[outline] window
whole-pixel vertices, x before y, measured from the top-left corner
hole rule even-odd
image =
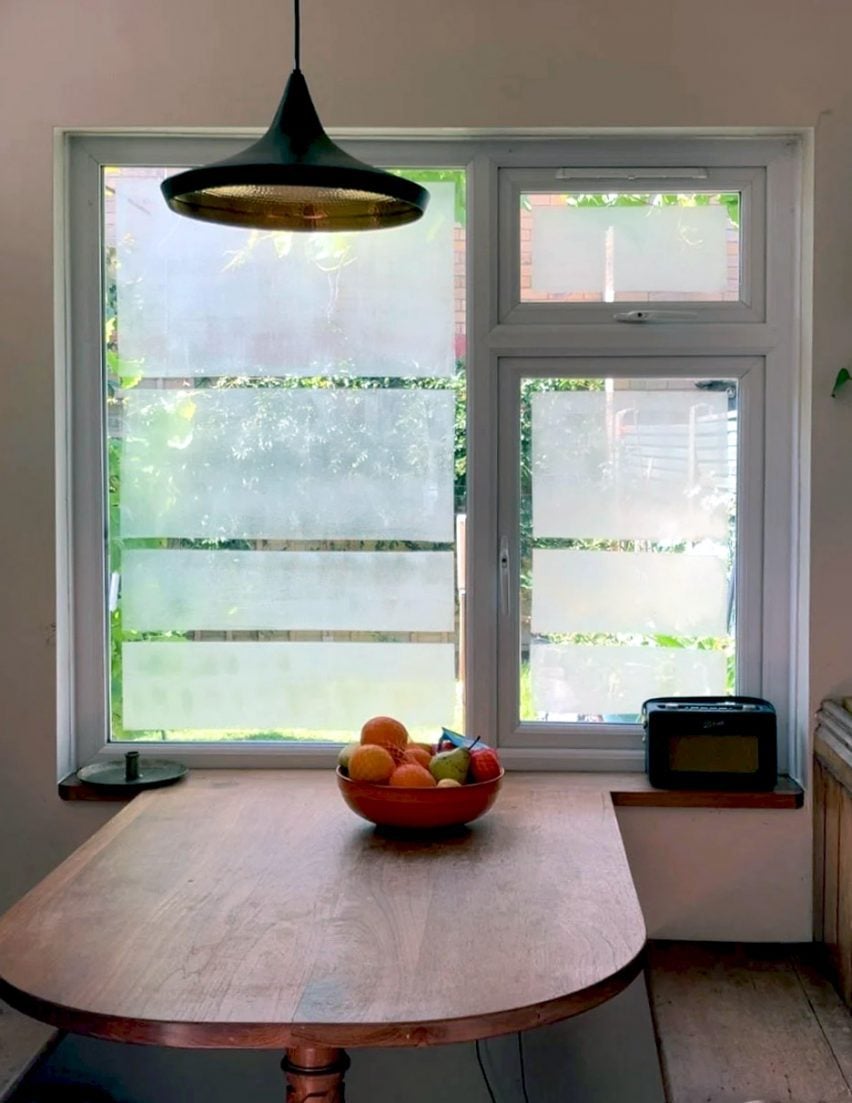
[[[501,175],[502,229],[507,246],[502,283],[501,317],[508,322],[540,322],[547,318],[570,322],[613,320],[612,302],[641,308],[677,305],[677,316],[684,321],[759,321],[765,316],[765,272],[763,255],[766,191],[766,169],[732,167],[723,168],[612,168],[508,169]]]
[[[246,755],[320,763],[376,712],[397,715],[422,739],[448,726],[481,734],[520,764],[628,768],[641,765],[639,707],[655,694],[740,693],[769,696],[784,719],[791,704],[795,402],[795,237],[785,210],[795,206],[797,149],[784,141],[373,142],[358,147],[364,156],[426,183],[432,198],[424,220],[402,230],[350,235],[274,234],[200,224],[174,216],[160,199],[159,182],[178,167],[228,155],[228,141],[81,137],[69,139],[70,533],[73,597],[67,640],[81,757],[120,752],[130,741],[178,744],[187,756]]]
[[[174,169],[112,166],[104,171],[109,567],[114,597],[110,623],[112,740],[330,742],[350,739],[358,718],[381,713],[404,716],[413,735],[426,738],[441,715],[451,727],[462,724],[456,576],[456,509],[464,510],[464,472],[455,473],[456,428],[464,398],[464,283],[463,170],[418,171],[432,192],[428,213],[408,234],[283,234],[205,225],[175,217],[162,201],[159,184]]]
[[[618,302],[739,301],[739,229],[740,193],[684,192],[522,192],[520,211],[520,296],[522,302]]]
[[[737,523],[738,471],[747,479],[745,460],[738,465],[739,403],[760,373],[757,359],[695,357],[665,360],[651,369],[632,359],[568,362],[525,359],[506,363],[503,444],[516,479],[507,476],[501,488],[505,621],[514,625],[503,637],[505,675],[500,684],[517,688],[516,700],[506,693],[505,714],[517,717],[517,726],[505,730],[504,743],[530,744],[561,725],[565,736],[581,726],[633,725],[647,696],[732,694],[748,677],[743,667],[750,651],[736,625],[738,564],[754,535],[753,526]],[[760,435],[759,418],[745,432]]]

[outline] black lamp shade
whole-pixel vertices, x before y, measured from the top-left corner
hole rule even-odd
[[[261,139],[231,158],[169,177],[160,185],[167,203],[174,212],[199,220],[242,227],[307,232],[338,232],[400,226],[422,217],[428,203],[428,192],[418,184],[363,163],[340,149],[324,132],[300,69],[293,69],[272,125]]]

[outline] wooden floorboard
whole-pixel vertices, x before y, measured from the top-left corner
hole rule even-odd
[[[0,1100],[6,1100],[25,1074],[56,1042],[58,1033],[54,1028],[25,1016],[0,1001]]]
[[[822,972],[811,950],[804,947],[655,942],[649,947],[649,987],[669,1103],[745,1103],[756,1100],[772,1103],[852,1103],[852,1040],[848,1013]]]
[[[824,949],[816,945],[792,949],[790,956],[806,997],[823,1032],[847,1084],[852,1088],[852,1016],[827,978],[828,962],[824,960]]]

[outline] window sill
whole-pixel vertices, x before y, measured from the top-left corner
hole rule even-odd
[[[764,809],[799,809],[804,803],[804,789],[788,777],[780,777],[774,790],[763,792],[740,792],[661,790],[652,788],[644,774],[615,774],[571,773],[571,784],[576,787],[597,787],[609,789],[616,807]],[[58,783],[58,794],[64,801],[87,801],[128,803],[136,794],[104,787],[92,786],[81,781],[72,773]]]
[[[652,788],[644,775],[631,776],[617,778],[617,784],[612,787],[613,804],[617,807],[724,808],[741,809],[798,809],[804,805],[804,792],[801,786],[790,777],[780,776],[774,790],[759,792],[703,791],[681,790],[661,790]]]

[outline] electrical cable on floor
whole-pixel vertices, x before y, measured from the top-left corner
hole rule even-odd
[[[491,1103],[496,1103],[496,1099],[483,1063],[480,1047],[480,1039],[475,1039],[475,1048],[476,1056],[479,1066]]]
[[[518,1050],[521,1084],[524,1103],[529,1103],[529,1098],[527,1088],[525,1066],[522,1032],[518,1032],[517,1036]]]

